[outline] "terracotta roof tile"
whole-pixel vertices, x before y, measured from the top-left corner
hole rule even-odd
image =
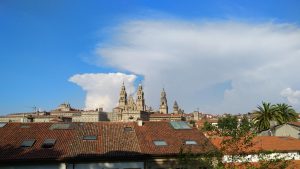
[[[71,160],[93,158],[101,157],[106,158],[115,157],[126,158],[150,155],[162,155],[178,154],[180,147],[191,147],[193,152],[200,153],[204,153],[214,148],[212,144],[205,138],[203,134],[194,128],[185,130],[174,130],[168,122],[144,122],[144,126],[138,126],[137,123],[129,122],[124,123],[120,122],[96,122],[94,123],[70,123],[71,127],[67,129],[59,129],[51,127],[54,124],[61,124],[62,128],[66,127],[65,123],[8,123],[3,127],[0,128],[0,162],[19,161],[50,160]],[[53,148],[41,148],[45,139],[57,139]],[[32,147],[26,148],[20,148],[22,142],[27,139],[34,139],[36,140]],[[165,140],[168,145],[164,147],[158,147],[154,145],[153,140]],[[199,145],[187,146],[182,143],[186,140],[195,140]],[[84,140],[83,136],[96,136],[97,140]]]

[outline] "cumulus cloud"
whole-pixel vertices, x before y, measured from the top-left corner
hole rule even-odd
[[[281,96],[282,96],[286,98],[287,98],[288,102],[296,106],[299,104],[300,104],[300,90],[294,90],[290,88],[286,88],[281,91]]]
[[[252,111],[261,101],[280,102],[284,101],[280,94],[281,90],[289,86],[296,86],[300,84],[298,63],[300,63],[300,28],[291,24],[265,23],[249,23],[234,21],[216,21],[194,22],[178,20],[132,20],[124,23],[113,29],[114,31],[109,40],[103,41],[97,45],[96,52],[100,59],[99,65],[107,64],[120,70],[125,70],[144,77],[146,103],[158,109],[159,103],[159,92],[165,86],[170,104],[176,99],[180,105],[188,112],[198,108],[202,111],[217,113],[229,112],[234,113],[241,113]]]
[[[86,74],[76,74],[69,78],[69,81],[74,83],[80,86],[86,92],[85,109],[95,109],[101,107],[103,107],[105,111],[111,111],[113,107],[115,107],[117,103],[121,85],[124,82],[128,94],[134,93],[134,82],[137,77],[134,75],[129,75],[122,73],[88,73]]]

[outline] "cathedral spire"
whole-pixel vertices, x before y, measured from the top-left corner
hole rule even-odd
[[[167,114],[168,114],[168,107],[167,102],[166,93],[164,89],[164,87],[161,93],[160,106],[160,113]]]
[[[139,84],[137,94],[137,101],[136,99],[137,109],[139,111],[145,111],[145,102],[143,88],[141,84]]]
[[[179,112],[179,107],[177,103],[177,101],[175,101],[173,107],[173,112],[174,114],[178,114]]]
[[[127,96],[126,89],[124,84],[124,80],[121,87],[121,88],[119,100],[119,107],[125,107],[127,104]]]

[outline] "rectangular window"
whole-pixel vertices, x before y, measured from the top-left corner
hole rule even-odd
[[[86,135],[88,136],[84,136],[83,139],[84,140],[97,140],[97,136],[93,135]]]
[[[46,139],[43,144],[42,147],[43,148],[53,148],[56,141],[56,139]]]
[[[127,132],[132,132],[133,131],[132,127],[124,127],[124,131]]]
[[[157,146],[167,146],[167,143],[165,141],[161,140],[156,140],[152,142]]]
[[[0,123],[0,128],[4,127],[7,123]]]
[[[187,145],[197,145],[197,142],[193,140],[186,140],[185,143]]]
[[[191,128],[186,122],[182,121],[171,121],[170,123],[173,128],[177,130],[186,129],[191,129]]]
[[[27,148],[28,147],[32,147],[36,140],[34,139],[26,139],[28,140],[24,140],[21,145],[21,147]]]
[[[55,124],[52,124],[49,129],[52,130],[64,130],[73,129],[74,127],[75,126],[71,125],[71,123],[59,123]]]

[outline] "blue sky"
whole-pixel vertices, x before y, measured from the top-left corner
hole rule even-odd
[[[258,23],[271,22],[275,24],[287,23],[293,25],[298,29],[300,18],[299,1],[295,0],[236,1],[237,0],[227,1],[222,0],[218,1],[176,1],[172,0],[166,1],[136,1],[132,0],[114,1],[91,0],[87,1],[66,1],[56,0],[50,1],[28,0],[24,1],[10,0],[1,0],[0,5],[0,74],[2,78],[0,88],[0,115],[15,112],[32,111],[31,107],[36,106],[46,110],[52,109],[62,102],[69,101],[74,107],[83,108],[86,104],[86,92],[79,86],[73,83],[69,79],[76,74],[120,72],[137,75],[138,77],[134,84],[146,77],[137,70],[120,66],[109,59],[110,53],[106,55],[102,52],[95,54],[98,45],[103,46],[100,50],[106,47],[120,42],[114,36],[119,33],[117,29],[131,21],[144,21],[153,20],[195,23],[199,22],[230,21],[254,24]],[[232,83],[230,78],[205,86],[200,90],[199,105],[201,109],[213,112],[214,109],[207,108],[207,104],[213,106],[212,102],[220,103],[224,96],[224,90],[232,88]],[[296,93],[296,100],[298,96],[297,92],[300,88],[298,82],[292,82],[286,86]],[[183,104],[185,109],[192,111],[199,106],[195,105]],[[156,86],[155,92],[160,90],[162,86],[168,87],[168,80]],[[265,98],[263,97],[251,103],[253,108]],[[238,111],[252,111],[246,107]],[[275,101],[287,101],[278,97]],[[182,99],[182,104],[189,101]],[[269,96],[265,99],[273,101]],[[180,94],[175,97],[180,99]],[[159,93],[156,94],[159,100]],[[175,96],[170,96],[174,100]]]

